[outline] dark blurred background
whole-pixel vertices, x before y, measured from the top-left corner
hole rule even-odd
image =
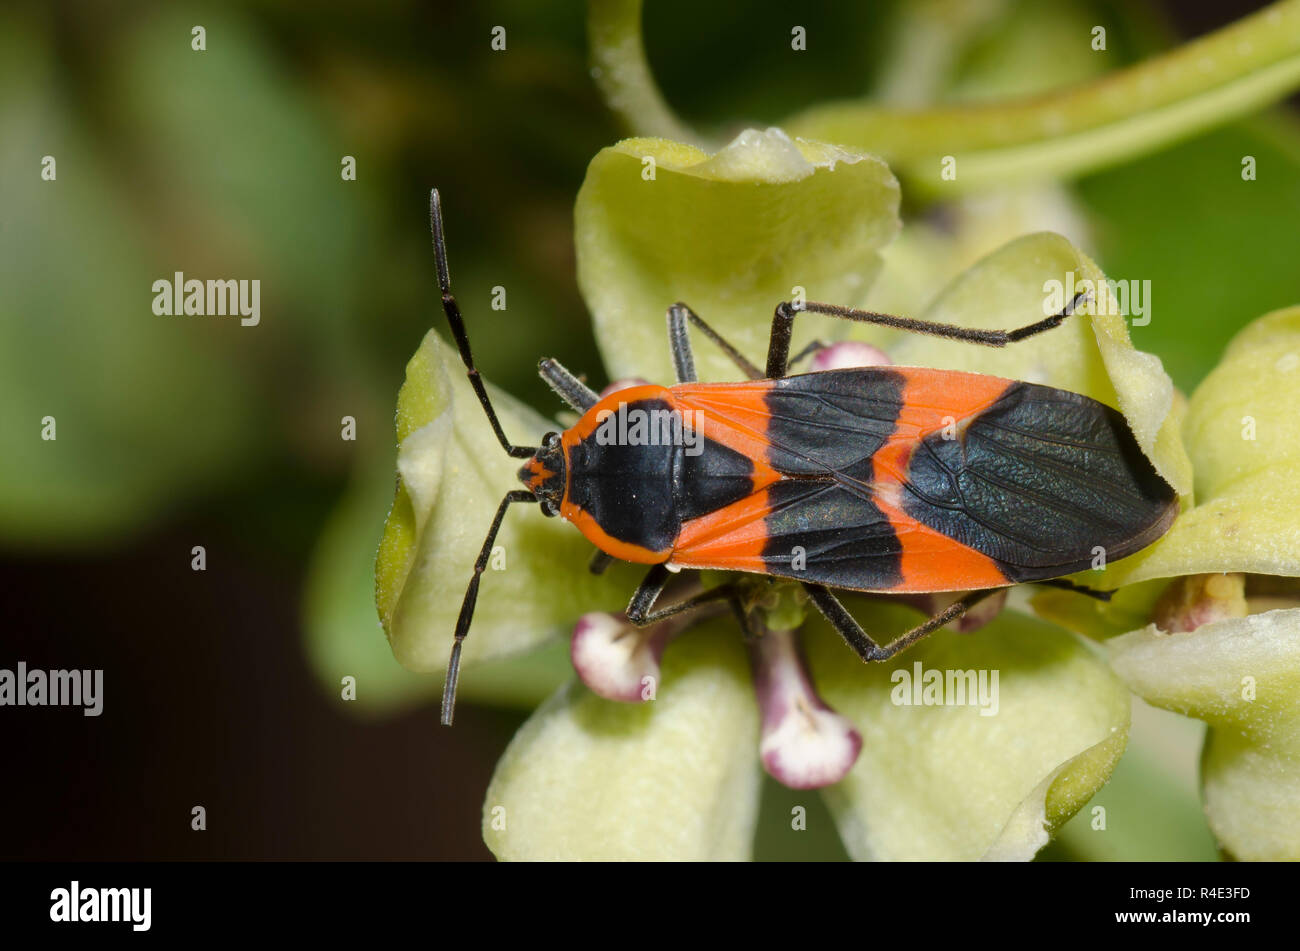
[[[525,693],[503,706],[463,704],[454,730],[439,729],[431,684],[395,669],[373,615],[366,572],[392,491],[393,410],[405,363],[432,322],[440,324],[427,223],[428,188],[444,194],[454,283],[463,307],[477,316],[476,355],[487,377],[544,409],[554,403],[534,372],[541,354],[604,380],[574,277],[571,207],[589,158],[625,133],[603,105],[586,69],[585,8],[576,2],[78,3],[10,0],[0,11],[0,559],[5,592],[0,667],[104,668],[105,714],[90,719],[74,708],[1,708],[0,857],[39,859],[485,859],[478,814],[493,765],[534,699]],[[1236,328],[1268,309],[1300,300],[1294,257],[1300,141],[1293,118],[1276,110],[1071,185],[1096,237],[1089,251],[1110,274],[1149,277],[1180,324],[1154,322],[1137,346],[1160,351],[1177,384],[1190,391]],[[761,0],[736,6],[650,0],[644,29],[651,63],[668,100],[688,119],[711,130],[772,123],[807,104],[869,91],[897,44],[897,4],[812,4],[799,9],[810,50],[791,53],[787,3]],[[1111,56],[1052,83],[1123,65],[1263,5],[1167,3],[989,3],[991,26],[962,50],[946,88],[997,88],[1007,44],[1028,21],[1108,24]],[[153,316],[151,282],[173,274],[262,280],[262,324]],[[1271,180],[1245,196],[1198,187],[1205,162],[1248,153],[1268,157]],[[364,703],[342,702],[330,666],[353,651],[376,671]],[[487,305],[494,284],[509,288],[511,321],[494,323]],[[759,844],[761,858],[798,854],[780,841]],[[57,442],[38,439],[43,416],[57,418]],[[57,157],[57,181],[40,181],[41,158]],[[193,806],[207,808],[207,832],[190,830]],[[490,50],[494,25],[507,27],[507,51]],[[194,545],[206,547],[206,571],[190,570]],[[340,161],[355,156],[357,181],[342,181]],[[191,50],[192,26],[206,28],[206,51]],[[356,441],[339,438],[344,415],[356,418]],[[780,809],[782,791],[769,786],[767,808]]]

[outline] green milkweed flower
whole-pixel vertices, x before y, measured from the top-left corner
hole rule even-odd
[[[1105,586],[1127,585],[1114,605],[1083,604],[1067,595],[1045,594],[1035,599],[1041,612],[1085,633],[1103,637],[1128,630],[1106,643],[1114,669],[1135,693],[1153,704],[1209,723],[1201,764],[1203,803],[1210,826],[1225,853],[1240,859],[1300,860],[1300,581],[1300,488],[1295,484],[1300,448],[1300,307],[1291,307],[1259,318],[1236,335],[1219,364],[1190,397],[1184,433],[1195,471],[1195,506],[1186,510],[1165,537],[1145,551],[1106,570]]]
[[[854,858],[1028,858],[1104,783],[1126,745],[1130,693],[1100,656],[1063,628],[1014,609],[1001,613],[972,637],[945,629],[887,664],[866,666],[794,598],[756,607],[765,633],[748,657],[734,620],[723,616],[620,644],[616,618],[637,581],[634,567],[587,573],[588,545],[572,527],[522,511],[508,518],[498,538],[506,570],[486,574],[464,658],[463,684],[491,659],[522,654],[579,628],[572,650],[582,676],[555,692],[520,730],[497,769],[484,803],[484,839],[501,858],[747,858],[759,807],[760,759],[793,785],[821,786],[844,843]],[[793,296],[863,305],[898,229],[898,184],[882,161],[863,153],[751,129],[714,155],[661,139],[632,139],[600,152],[592,162],[575,209],[580,281],[610,378],[672,379],[662,313],[680,298],[753,360],[763,356],[772,306]],[[793,348],[832,334],[872,346],[896,363],[973,370],[1076,390],[1119,408],[1162,476],[1184,496],[1191,494],[1191,466],[1179,440],[1183,406],[1156,358],[1133,349],[1100,270],[1063,237],[1043,232],[1020,237],[981,259],[944,289],[921,317],[970,327],[1013,328],[1042,317],[1046,287],[1067,280],[1093,288],[1091,306],[1045,336],[996,351],[874,328],[804,322]],[[441,673],[462,592],[486,522],[515,472],[482,418],[454,352],[432,331],[409,364],[398,407],[398,489],[376,566],[377,603],[394,653],[410,669]],[[997,677],[996,710],[929,701],[927,670]],[[899,604],[853,597],[846,601],[864,626],[887,637],[916,623],[917,614]],[[516,441],[557,426],[501,393],[493,393],[504,427]],[[696,362],[702,381],[734,379],[735,368],[705,340],[696,341]],[[648,678],[653,699],[623,704],[591,690],[630,700]],[[750,665],[757,674],[762,718],[750,686]],[[782,719],[794,707],[803,709],[803,726]]]

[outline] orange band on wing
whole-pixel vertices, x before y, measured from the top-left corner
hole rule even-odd
[[[1006,586],[1012,583],[991,558],[913,519],[900,509],[877,498],[876,505],[889,520],[902,547],[900,559],[901,583],[890,590],[902,593],[921,593],[943,591],[959,591]]]
[[[670,391],[679,409],[693,411],[694,417],[705,437],[744,455],[755,465],[755,489],[760,489],[781,477],[767,462],[769,445],[767,436],[771,414],[766,398],[772,387],[771,381],[752,381],[732,384],[682,384],[672,387]]]
[[[894,433],[873,456],[874,502],[890,522],[902,546],[900,561],[902,581],[893,591],[908,592],[953,591],[1005,586],[1011,583],[992,558],[908,516],[901,507],[901,493],[913,452],[924,437],[950,426],[958,439],[968,423],[998,400],[1012,381],[986,375],[901,367],[894,370],[904,379],[901,409]]]
[[[766,573],[767,569],[763,556],[768,537],[765,519],[770,509],[767,490],[761,490],[750,496],[720,509],[684,523],[676,541],[671,559],[675,566],[694,568],[712,568]]]
[[[763,573],[767,570],[763,555],[767,539],[765,519],[770,509],[766,487],[782,478],[767,461],[769,445],[767,434],[771,416],[766,398],[772,383],[764,380],[727,384],[682,384],[670,388],[680,409],[694,411],[694,422],[706,438],[744,455],[752,462],[754,494],[724,507],[684,523],[674,547],[672,563],[683,567],[728,569]]]
[[[918,440],[948,425],[955,425],[959,434],[965,424],[997,402],[1013,382],[999,377],[955,371],[939,371],[923,368],[901,367],[892,369],[904,379],[901,410],[896,425],[895,438]]]

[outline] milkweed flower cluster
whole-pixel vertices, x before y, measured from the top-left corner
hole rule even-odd
[[[1249,400],[1236,375],[1245,370],[1274,390],[1289,381],[1286,354],[1299,345],[1294,312],[1272,315],[1247,330],[1189,404],[1177,394],[1156,357],[1134,350],[1117,309],[1099,306],[1040,339],[992,352],[876,328],[857,329],[813,358],[971,369],[1081,392],[1121,409],[1146,454],[1184,499],[1185,511],[1165,541],[1080,581],[1094,587],[1125,586],[1110,605],[1055,590],[982,617],[979,633],[943,630],[888,664],[864,666],[804,604],[778,586],[752,599],[761,634],[746,645],[730,616],[691,617],[636,630],[619,617],[636,575],[616,568],[598,576],[587,573],[585,543],[568,525],[522,517],[501,531],[513,567],[486,579],[464,669],[568,635],[576,678],[540,707],[509,746],[485,798],[484,839],[503,858],[744,858],[750,854],[763,769],[795,788],[820,788],[850,855],[861,858],[1028,858],[1104,783],[1125,748],[1131,688],[1152,701],[1213,722],[1248,724],[1245,745],[1234,737],[1206,779],[1207,810],[1225,848],[1242,857],[1291,854],[1295,841],[1248,842],[1252,820],[1215,821],[1279,799],[1296,781],[1275,728],[1290,709],[1278,696],[1295,666],[1261,659],[1288,646],[1289,608],[1260,615],[1249,595],[1224,618],[1224,582],[1205,582],[1179,606],[1168,579],[1216,574],[1294,576],[1292,527],[1260,518],[1253,498],[1278,502],[1295,492],[1279,478],[1296,443],[1274,401],[1254,409],[1272,428],[1253,461],[1223,450],[1221,426]],[[896,181],[878,159],[771,131],[746,132],[715,156],[670,141],[628,140],[593,159],[576,208],[580,279],[611,378],[666,379],[672,374],[660,314],[665,302],[683,298],[744,352],[761,354],[771,305],[801,286],[817,298],[863,303],[898,227]],[[512,474],[477,412],[453,353],[431,332],[411,363],[399,403],[399,489],[377,568],[380,611],[396,655],[415,669],[440,671],[454,624],[455,599],[484,519]],[[925,311],[926,319],[985,329],[1025,325],[1041,314],[1044,285],[1067,274],[1106,293],[1106,278],[1086,256],[1057,234],[1037,233],[1014,239],[957,277]],[[970,704],[901,702],[898,679],[912,671],[997,671],[1000,697],[993,717]],[[1227,702],[1221,685],[1209,691],[1195,665],[1215,662],[1196,648],[1224,624],[1231,644],[1251,644],[1255,699]],[[856,598],[849,605],[868,631],[906,630],[918,616],[901,604]],[[506,427],[523,435],[556,427],[502,394],[493,395]],[[735,371],[705,343],[696,350],[702,380],[725,380]],[[1240,794],[1243,763],[1273,784],[1251,802]],[[1117,618],[1136,622],[1100,655],[1067,629],[1101,640],[1118,633]],[[1271,742],[1277,755],[1261,764],[1255,742]],[[655,158],[655,181],[641,177],[647,154]],[[790,225],[807,217],[822,222],[815,232]],[[1160,633],[1159,619],[1184,633]]]

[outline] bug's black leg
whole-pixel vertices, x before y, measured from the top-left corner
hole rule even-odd
[[[881,649],[865,632],[834,595],[824,586],[805,582],[803,585],[813,603],[828,621],[863,661],[877,660]]]
[[[729,606],[739,625],[743,636],[746,641],[753,641],[755,636],[748,612],[741,598],[734,593],[728,598]]]
[[[609,566],[615,560],[613,556],[603,551],[598,549],[592,556],[589,563],[589,572],[596,575],[601,575]]]
[[[975,592],[956,602],[882,648],[867,634],[834,594],[826,586],[804,582],[804,586],[814,604],[855,652],[866,662],[886,660],[938,629],[959,618],[980,601],[992,594],[994,590]]]
[[[686,305],[680,301],[670,306],[667,313],[670,342],[678,383],[697,382],[687,323],[693,324],[710,340],[718,346],[749,379],[758,379],[762,377],[760,370]]]
[[[506,437],[490,401],[484,384],[474,363],[464,323],[456,301],[450,290],[449,275],[439,193],[437,189],[432,189],[430,199],[430,219],[435,253],[437,274],[443,308],[471,384],[499,442],[509,455],[516,458],[529,458],[537,451],[535,447],[514,446]]]
[[[550,387],[569,407],[577,412],[582,413],[598,402],[598,394],[585,385],[582,381],[553,358],[543,358],[538,365],[539,374]]]
[[[477,599],[481,577],[489,561],[493,545],[507,509],[511,504],[538,501],[528,490],[513,490],[504,497],[497,510],[473,569],[473,575],[468,585],[455,628],[454,642],[444,683],[441,711],[441,723],[450,727],[453,718],[462,645],[470,627]]]
[[[730,601],[736,597],[736,587],[730,583],[725,583],[665,608],[656,611],[652,609],[656,601],[674,575],[662,565],[655,565],[650,570],[631,598],[626,613],[628,620],[638,627],[648,625],[702,605],[720,600]]]
[[[849,320],[886,326],[897,329],[999,348],[1057,327],[1069,316],[1086,297],[1086,292],[1080,292],[1058,313],[1026,326],[1010,330],[982,330],[866,311],[824,303],[808,302],[799,307],[787,301],[778,304],[773,318],[766,372],[768,378],[776,379],[785,376],[789,365],[788,355],[794,318],[800,312],[817,313]]]
[[[1044,586],[1053,587],[1074,592],[1100,601],[1109,602],[1114,594],[1114,590],[1100,590],[1077,584],[1064,578],[1040,581],[1035,583]]]
[[[813,355],[820,350],[825,349],[827,345],[818,340],[814,340],[796,355],[788,359],[787,370]]]
[[[667,316],[670,349],[674,365],[676,383],[692,383],[698,380],[690,341],[686,315],[690,310],[680,303],[668,307]]]
[[[629,619],[635,624],[643,623],[638,618],[644,618],[671,579],[672,573],[661,564],[652,567],[631,597],[626,613]]]

